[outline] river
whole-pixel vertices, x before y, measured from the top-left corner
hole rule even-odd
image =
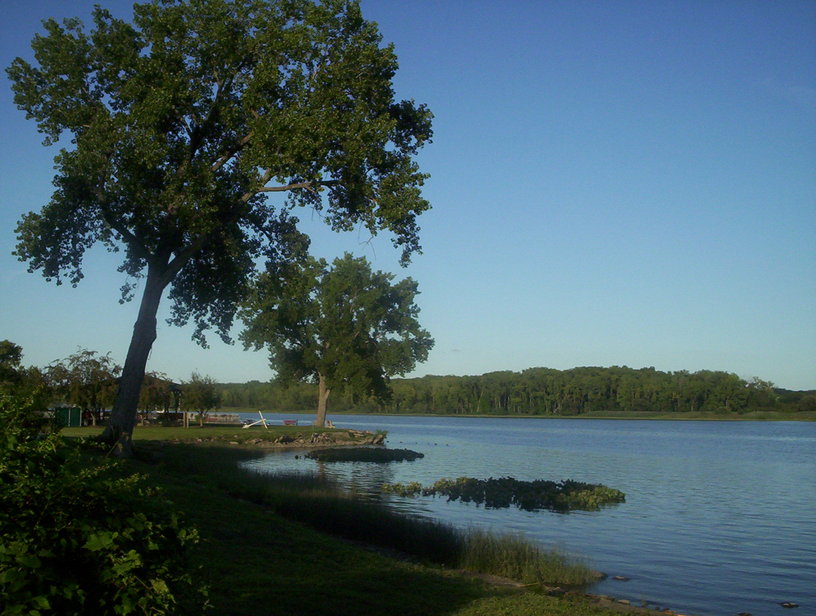
[[[426,457],[412,462],[389,464],[335,463],[319,468],[357,491],[388,499],[398,510],[441,519],[462,527],[479,527],[502,532],[520,532],[544,545],[553,545],[578,556],[610,577],[590,591],[702,616],[726,616],[745,612],[757,616],[816,614],[816,423],[790,422],[644,421],[513,418],[477,418],[340,415],[333,417],[339,427],[388,431],[388,445],[422,452]],[[461,476],[559,480],[566,479],[605,484],[625,492],[627,502],[595,512],[555,513],[486,508],[433,497],[407,498],[378,496],[381,483],[417,481],[427,485],[443,477]],[[318,463],[290,451],[272,453],[250,464],[258,470],[318,470]],[[783,601],[800,604],[796,611],[780,606]],[[295,415],[272,415],[276,422]]]

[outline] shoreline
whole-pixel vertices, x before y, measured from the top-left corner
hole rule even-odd
[[[786,413],[770,411],[760,412],[756,415],[749,413],[742,415],[714,414],[680,413],[675,416],[663,413],[648,413],[641,415],[622,414],[618,415],[589,413],[580,415],[498,414],[461,413],[457,414],[445,413],[401,413],[342,411],[330,411],[329,416],[342,417],[350,415],[378,417],[467,418],[504,419],[520,418],[527,419],[556,420],[560,419],[633,421],[637,420],[654,421],[709,421],[732,422],[816,422],[816,412],[805,411],[794,413]],[[286,411],[263,409],[260,412],[277,415],[295,415],[314,416],[315,410],[296,410]],[[224,407],[223,412],[256,414],[259,410],[240,407]]]
[[[269,431],[262,429],[236,430],[237,426],[207,426],[194,428],[136,427],[136,441],[141,441],[141,450],[147,460],[154,464],[163,458],[165,449],[177,445],[191,445],[195,447],[227,447],[250,452],[264,453],[269,451],[298,449],[306,451],[326,447],[338,447],[381,444],[385,439],[385,433],[339,428],[320,430],[310,426],[299,429],[287,426],[273,426]],[[690,613],[673,609],[642,599],[625,599],[606,594],[586,592],[593,587],[593,583],[581,589],[567,589],[557,586],[544,586],[541,593],[554,598],[575,599],[586,601],[599,608],[623,614],[634,614],[644,616],[694,616]],[[466,578],[477,578],[491,586],[536,594],[532,587],[537,585],[524,584],[516,580],[462,570],[457,573]],[[62,431],[67,436],[86,435],[96,428],[69,428]],[[364,542],[356,542],[362,549],[385,553],[380,547]],[[156,438],[163,432],[169,438]],[[404,560],[394,554],[394,560]],[[407,556],[408,561],[413,561],[413,557]],[[330,435],[335,438],[320,438]],[[343,438],[336,438],[341,435],[349,435]],[[240,434],[241,441],[235,440]]]

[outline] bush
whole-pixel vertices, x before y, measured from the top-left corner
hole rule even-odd
[[[186,613],[192,605],[199,614],[204,603],[204,590],[195,586],[186,561],[186,549],[197,540],[195,531],[184,528],[168,503],[138,475],[124,476],[114,462],[103,462],[68,444],[56,434],[42,435],[30,418],[35,416],[30,401],[6,397],[0,400],[0,595],[4,596],[3,616],[51,614],[72,615],[89,614],[163,614]]]

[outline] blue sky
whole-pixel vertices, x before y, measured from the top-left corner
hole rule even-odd
[[[300,214],[318,256],[332,257],[348,251],[367,256],[375,267],[419,280],[423,323],[436,339],[436,348],[414,374],[470,374],[542,366],[563,369],[579,366],[653,366],[660,370],[726,370],[747,378],[758,376],[790,389],[816,388],[816,1],[599,1],[362,0],[364,14],[379,23],[385,40],[395,43],[401,66],[395,84],[398,96],[427,103],[435,115],[435,139],[419,156],[423,169],[432,175],[424,191],[434,208],[421,218],[423,252],[403,271],[387,236],[370,237],[364,232],[332,235],[308,211]],[[25,211],[37,210],[50,199],[53,150],[42,146],[34,124],[16,109],[3,73],[0,104],[0,335],[23,346],[26,364],[43,365],[83,347],[108,353],[123,363],[137,307],[135,303],[119,305],[117,261],[100,249],[86,258],[86,279],[76,288],[50,284],[12,257],[15,223]],[[223,381],[268,380],[271,375],[265,355],[212,340],[210,350],[191,342],[192,328],[177,329],[162,322],[148,367],[182,381],[195,370]],[[0,65],[30,54],[29,42],[44,17],[87,16],[93,1],[4,0],[0,38]],[[130,2],[102,2],[119,16],[129,15]]]

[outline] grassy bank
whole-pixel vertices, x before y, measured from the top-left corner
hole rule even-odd
[[[324,428],[309,426],[272,426],[268,428],[258,427],[244,429],[240,426],[206,426],[185,428],[181,427],[139,426],[134,430],[134,440],[141,441],[176,442],[188,442],[236,446],[265,447],[288,445],[308,447],[315,445],[330,445],[334,443],[345,445],[368,444],[374,434],[360,431]],[[62,435],[70,437],[93,437],[102,434],[102,428],[95,427],[62,428]]]
[[[241,492],[256,490],[257,486],[222,486],[208,474],[212,461],[224,462],[237,451],[210,451],[204,456],[188,456],[189,452],[164,452],[173,455],[180,453],[184,459],[144,465],[151,476],[183,512],[189,522],[198,528],[203,540],[195,549],[193,558],[210,587],[211,613],[236,616],[291,614],[322,616],[352,614],[456,615],[519,614],[602,616],[610,613],[579,599],[567,600],[492,586],[472,577],[393,558],[325,534],[275,513],[272,506],[238,497]]]
[[[151,433],[137,430],[139,459],[128,463],[127,469],[147,474],[183,514],[186,522],[199,529],[202,540],[193,550],[193,564],[210,587],[211,614],[239,616],[288,614],[319,615],[327,614],[450,615],[474,616],[490,614],[604,616],[615,613],[579,596],[566,598],[485,582],[485,578],[433,564],[439,554],[423,554],[409,560],[389,550],[371,548],[372,544],[390,545],[394,537],[384,538],[377,529],[398,528],[397,519],[383,519],[383,510],[373,508],[367,519],[348,497],[342,497],[318,480],[287,477],[264,477],[239,470],[238,462],[263,453],[247,447],[230,447],[209,443],[174,443],[172,439],[142,440]],[[512,561],[503,552],[509,544],[477,533],[462,565],[474,571],[496,569],[496,563]],[[556,578],[572,565],[555,563],[557,570],[533,572],[533,579]],[[505,575],[528,580],[535,566],[526,570],[505,570]],[[409,542],[424,543],[414,535],[418,527],[404,524]],[[426,528],[432,543],[440,543],[438,530],[431,525]],[[539,555],[530,554],[530,562],[540,563]],[[356,542],[335,535],[355,538],[354,533],[359,532]]]

